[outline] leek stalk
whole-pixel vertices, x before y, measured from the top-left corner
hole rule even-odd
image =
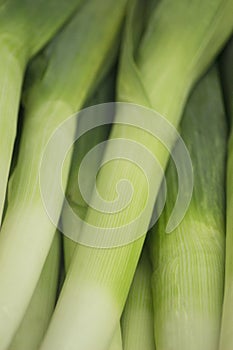
[[[154,315],[151,283],[152,269],[149,257],[148,247],[144,246],[134,277],[129,293],[122,317],[122,326],[123,348],[126,350],[140,350],[144,349],[151,350],[155,350],[154,331]]]
[[[219,79],[216,69],[212,69],[196,86],[187,104],[181,124],[181,134],[190,153],[194,174],[194,187],[192,199],[187,213],[178,227],[169,234],[166,234],[167,219],[176,200],[177,188],[176,172],[173,164],[169,165],[167,172],[168,193],[165,210],[157,225],[153,230],[150,242],[150,248],[153,267],[153,277],[152,282],[154,306],[156,311],[154,317],[154,327],[156,346],[157,350],[173,349],[218,350],[223,295],[225,236],[225,197],[224,192],[225,174],[226,138],[226,123]]]
[[[82,197],[79,187],[77,185],[78,174],[81,162],[87,153],[94,147],[100,143],[107,140],[110,128],[109,125],[104,125],[89,131],[78,140],[75,142],[68,182],[66,192],[66,196],[73,210],[84,219],[87,211],[87,204]],[[86,106],[93,106],[100,103],[104,103],[112,101],[114,98],[114,91],[115,75],[112,71],[100,85],[91,100],[87,102]],[[77,244],[69,238],[64,236],[64,252],[65,270],[68,271],[75,249]],[[122,341],[120,324],[119,324],[114,334],[109,350],[122,350]],[[76,223],[69,221],[66,215],[66,208],[65,206],[61,217],[64,233],[68,230],[77,231],[78,227],[70,227]],[[91,163],[87,171],[95,173],[98,164],[100,160],[96,158],[94,163]],[[81,115],[79,121],[78,127],[82,128],[82,123],[85,123],[85,115]],[[99,118],[94,109],[95,118]],[[101,154],[98,155],[101,159]]]
[[[63,0],[41,0],[37,1],[19,0],[7,1],[0,5],[0,104],[0,149],[5,151],[1,153],[0,182],[0,225],[1,222],[10,167],[17,126],[17,116],[23,78],[26,66],[31,57],[35,55],[54,35],[58,30],[72,14],[79,5],[80,0],[73,0],[69,1]]]
[[[57,296],[59,277],[60,273],[61,241],[60,233],[57,232],[54,238],[51,248],[47,257],[39,280],[28,307],[20,325],[8,349],[9,350],[37,350],[42,340],[49,323],[52,313],[53,313]]]
[[[91,130],[83,135],[75,143],[74,147],[66,192],[66,197],[70,205],[75,212],[84,219],[87,211],[87,204],[84,200],[80,192],[80,188],[77,184],[78,175],[81,163],[86,154],[94,147],[100,143],[106,141],[109,134],[110,126],[106,124]],[[114,100],[115,73],[111,71],[98,87],[97,90],[91,98],[86,104],[87,107],[96,105],[102,103],[110,102]],[[77,244],[66,236],[64,236],[64,251],[65,269],[67,273],[76,246]],[[64,207],[61,217],[63,231],[66,232],[70,230],[76,231],[80,228],[70,226],[75,225],[77,223],[70,222],[66,214],[67,207]],[[89,165],[88,171],[95,173],[97,169],[97,165],[101,159],[95,159],[95,162]],[[86,124],[85,114],[80,116],[78,128],[82,128],[82,123]],[[100,153],[98,157],[102,157]],[[95,110],[92,112],[96,114]],[[95,117],[98,118],[97,114]]]

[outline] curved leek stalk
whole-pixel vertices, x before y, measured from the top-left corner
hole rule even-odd
[[[224,94],[226,98],[226,108],[231,126],[228,144],[227,167],[227,181],[226,185],[227,187],[226,191],[227,199],[227,211],[226,242],[226,255],[225,278],[225,284],[224,297],[222,322],[219,350],[231,350],[233,346],[233,315],[232,311],[233,299],[233,259],[232,255],[233,237],[233,220],[232,216],[233,210],[233,190],[232,186],[233,182],[233,102],[232,98],[233,78],[233,39],[231,39],[224,53],[221,66],[223,82]]]
[[[1,151],[0,182],[0,225],[2,216],[11,161],[17,126],[17,116],[22,84],[25,68],[30,58],[44,46],[47,42],[72,14],[79,4],[81,0],[58,0],[41,0],[37,1],[19,0],[7,0],[0,4],[0,149],[5,151]]]
[[[77,185],[77,181],[79,169],[82,160],[88,152],[91,149],[98,144],[106,140],[109,133],[109,125],[105,125],[97,128],[82,136],[75,144],[73,153],[71,166],[69,174],[69,178],[67,186],[66,195],[74,211],[77,211],[77,215],[80,215],[80,210],[82,210],[83,217],[85,217],[87,209],[87,204],[83,199],[78,186]],[[114,98],[114,90],[115,74],[111,73],[107,77],[100,85],[97,90],[97,91],[87,104],[87,106],[93,106],[100,103],[111,102]],[[75,242],[64,236],[64,250],[65,270],[67,272],[77,245]],[[121,329],[119,324],[114,334],[111,345],[109,350],[118,350],[122,349]],[[71,225],[75,223],[67,221],[66,212],[66,206],[62,212],[61,220],[64,232],[67,230],[67,225],[71,229]],[[96,173],[96,166],[100,159],[95,159],[95,162],[90,164],[89,171]],[[85,119],[81,117],[79,120],[79,126],[80,128],[82,123],[85,123]],[[74,227],[72,230],[74,232],[78,230],[78,227]],[[98,118],[97,114],[95,117]]]
[[[156,345],[157,350],[174,349],[187,350],[218,350],[223,295],[225,235],[225,219],[224,208],[225,204],[224,187],[225,182],[226,126],[220,84],[216,70],[211,70],[196,86],[187,104],[181,124],[181,134],[188,149],[191,157],[194,174],[194,189],[190,206],[183,220],[176,229],[169,234],[166,234],[167,219],[176,200],[177,188],[176,172],[173,163],[170,164],[167,171],[168,193],[165,210],[158,223],[158,227],[154,228],[150,243],[153,268],[153,278],[152,283],[154,304],[156,312],[154,316],[154,326]]]
[[[85,217],[88,207],[81,194],[77,182],[80,165],[85,156],[93,147],[102,142],[107,140],[109,134],[110,126],[108,125],[104,125],[91,130],[76,141],[74,147],[68,181],[66,191],[66,197],[73,210],[80,216]],[[91,98],[86,104],[86,106],[93,106],[102,103],[110,102],[114,100],[115,80],[115,74],[112,70],[98,87],[97,90]],[[64,252],[65,270],[67,272],[77,244],[70,239],[64,236]],[[75,223],[68,221],[66,213],[67,207],[64,207],[61,217],[63,231],[66,232],[70,230],[74,232],[80,229],[76,226],[71,229],[71,225],[77,225]],[[95,159],[95,162],[91,163],[87,171],[95,173],[97,169],[97,165],[101,159]],[[85,116],[80,115],[78,128],[82,128],[82,123],[85,123]],[[93,113],[97,113],[94,109]],[[95,117],[98,118],[97,114]],[[99,154],[100,158],[101,154]]]
[[[152,294],[151,283],[152,271],[151,264],[149,260],[149,253],[147,247],[144,246],[134,277],[125,306],[122,318],[122,328],[123,346],[124,350],[140,350],[144,349],[151,350],[155,350],[154,333],[154,318]]]
[[[54,238],[51,248],[47,257],[39,280],[28,307],[21,323],[8,349],[9,350],[38,350],[40,344],[48,326],[52,314],[54,309],[56,300],[58,287],[60,269],[61,238],[59,233],[57,232]]]
[[[133,277],[150,220],[155,200],[162,180],[154,168],[147,175],[153,182],[155,190],[148,194],[147,184],[140,169],[129,161],[117,160],[109,163],[99,171],[97,181],[98,189],[104,199],[115,200],[115,185],[121,178],[127,178],[134,189],[134,199],[126,209],[114,214],[107,214],[88,208],[87,221],[98,227],[118,227],[127,224],[140,215],[146,201],[148,210],[144,211],[143,220],[138,219],[135,228],[135,236],[143,238],[125,246],[109,249],[97,249],[79,245],[76,250],[56,308],[42,346],[41,350],[61,350],[68,347],[72,350],[78,348],[85,350],[93,349],[100,350],[108,349],[115,329],[120,318]],[[138,41],[145,2],[139,0],[136,7],[130,3],[119,74],[118,89],[119,100],[152,106],[176,126],[178,126],[185,101],[190,88],[218,52],[232,31],[232,0],[196,1],[181,0],[177,3],[172,0],[163,0],[156,7],[141,45]],[[145,132],[139,132],[137,128],[124,125],[115,125],[112,129],[110,138],[132,139],[148,148],[156,157],[164,169],[169,156],[159,142]],[[88,235],[88,225],[83,225],[82,236]],[[106,149],[106,156],[111,154],[111,143]],[[133,50],[139,45],[138,51]],[[133,146],[131,152],[135,153]]]
[[[118,42],[117,38],[125,10],[125,0],[104,2],[100,0],[91,0],[85,2],[82,8],[71,21],[59,34],[44,52],[44,65],[40,59],[38,65],[41,70],[41,75],[37,74],[25,99],[25,116],[17,165],[10,180],[8,205],[0,237],[0,350],[6,349],[20,323],[28,305],[38,280],[55,233],[55,228],[45,210],[40,193],[39,176],[40,162],[47,142],[52,133],[60,123],[77,111],[81,107],[95,85],[105,72],[115,55]],[[53,188],[53,167],[66,140],[61,138],[57,149],[59,153],[54,155],[54,163],[47,171],[48,181],[51,185],[51,197],[54,205],[54,211],[58,221],[63,201],[62,197],[52,196],[55,192]],[[66,184],[69,167],[69,158],[63,168],[63,175],[64,185]],[[11,287],[17,285],[17,289]],[[86,20],[91,17],[91,21]]]

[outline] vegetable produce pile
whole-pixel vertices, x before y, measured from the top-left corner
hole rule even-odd
[[[233,350],[233,89],[233,0],[84,0],[0,0],[0,350]]]

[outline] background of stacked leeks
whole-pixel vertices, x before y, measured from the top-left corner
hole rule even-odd
[[[231,127],[233,92],[233,44],[230,38],[233,27],[233,0],[194,1],[182,0],[161,0],[158,4],[153,0],[118,0],[56,1],[0,0],[0,178],[0,218],[5,204],[4,215],[0,233],[0,349],[23,350],[55,350],[160,349],[230,350],[233,346],[232,306],[233,302],[233,291],[231,242],[233,233],[232,220],[233,177],[232,162],[232,136]],[[156,110],[179,129],[191,155],[194,173],[194,193],[189,209],[182,223],[169,235],[165,234],[166,223],[175,201],[177,190],[177,179],[171,161],[167,169],[168,195],[165,209],[158,223],[144,240],[161,182],[153,167],[149,176],[154,179],[155,191],[149,197],[148,214],[136,229],[141,238],[125,246],[111,249],[99,249],[77,245],[61,235],[50,221],[44,209],[40,194],[38,171],[44,148],[51,134],[60,123],[83,107],[114,100],[139,104]],[[145,199],[146,185],[141,179],[141,173],[129,162],[115,160],[98,173],[98,188],[104,198],[114,199],[116,182],[124,175],[133,183],[136,195],[123,220],[120,212],[111,216],[95,211],[85,203],[76,184],[78,168],[85,154],[93,147],[104,140],[124,137],[142,143],[157,157],[165,170],[169,156],[159,142],[146,133],[141,133],[129,126],[116,125],[97,128],[82,137],[77,143],[64,168],[64,182],[67,186],[67,197],[76,212],[97,225],[106,226],[129,221],[142,210],[142,203]],[[62,198],[54,201],[58,221],[62,208]],[[70,225],[63,210],[61,219],[63,227]],[[22,117],[18,120],[20,95],[22,103]],[[48,171],[48,183],[52,183],[52,171]],[[76,228],[85,234],[87,228]],[[111,145],[105,149],[106,154],[111,151]],[[17,125],[18,132],[13,153]],[[227,182],[225,176],[227,166]]]

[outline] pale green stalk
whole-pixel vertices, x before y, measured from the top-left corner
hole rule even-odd
[[[226,221],[226,254],[225,277],[225,285],[223,309],[220,343],[219,350],[231,350],[233,346],[233,314],[232,310],[233,302],[233,256],[232,252],[233,242],[233,219],[232,215],[233,211],[233,186],[232,188],[233,180],[233,37],[229,43],[224,53],[221,65],[221,69],[223,84],[223,88],[228,116],[230,120],[230,132],[228,142],[227,167],[226,196],[227,196]]]
[[[154,333],[154,315],[151,284],[152,269],[149,257],[148,247],[144,246],[130,289],[129,293],[123,313],[121,322],[122,328],[123,346],[124,350],[141,350],[145,349],[150,350],[155,350]]]
[[[76,213],[78,215],[84,219],[87,211],[87,204],[83,199],[78,186],[77,185],[78,174],[81,162],[87,153],[95,146],[104,141],[108,138],[109,130],[109,125],[105,125],[94,129],[83,135],[75,144],[74,149],[67,187],[66,196],[72,208]],[[109,102],[114,100],[114,91],[115,75],[112,71],[98,87],[96,92],[89,102],[87,102],[86,106],[93,106],[97,104]],[[73,241],[65,236],[64,237],[64,252],[65,270],[67,272],[77,244]],[[122,343],[120,322],[114,334],[112,342],[109,350],[118,350],[122,349]],[[71,226],[77,224],[69,221],[66,215],[67,206],[64,208],[61,219],[64,232],[71,229]],[[99,159],[95,158],[95,162],[91,163],[88,169],[89,172],[96,172],[98,162],[101,160],[101,154],[99,154]],[[85,121],[85,115],[79,119],[79,128]],[[93,111],[95,114],[95,118],[98,118],[97,112]],[[73,227],[72,230],[78,230],[78,227]]]
[[[225,195],[224,191],[225,179],[226,136],[227,129],[219,79],[216,69],[212,69],[196,86],[186,106],[181,125],[181,135],[190,153],[194,174],[194,186],[192,199],[188,210],[183,220],[176,229],[169,234],[166,233],[166,224],[177,196],[177,184],[176,171],[173,163],[169,164],[167,172],[168,193],[165,210],[159,221],[158,226],[153,229],[150,243],[153,272],[152,286],[154,307],[156,311],[154,317],[154,327],[156,346],[156,350],[187,350],[218,350],[223,294],[224,272],[225,230]]]
[[[80,189],[77,182],[80,165],[83,159],[91,149],[100,143],[106,141],[108,137],[110,129],[110,125],[103,125],[91,130],[76,141],[74,147],[68,181],[66,191],[66,197],[70,205],[77,215],[84,219],[86,214],[88,205],[83,198],[80,192]],[[97,88],[94,94],[86,104],[87,107],[96,105],[102,103],[110,102],[114,100],[115,84],[115,72],[111,71]],[[77,244],[73,241],[65,236],[64,237],[64,253],[65,269],[67,273],[75,248]],[[78,230],[77,224],[69,221],[66,213],[67,207],[64,207],[61,217],[62,227],[64,232],[71,230]],[[97,169],[97,165],[101,159],[95,159],[95,162],[90,163],[87,171],[95,173]],[[85,114],[80,116],[78,128],[80,128],[86,123]],[[98,118],[97,113],[94,109],[95,118]],[[99,158],[101,158],[101,154],[99,154]],[[75,225],[74,228],[70,226]]]
[[[71,21],[44,52],[44,64],[39,63],[40,72],[33,81],[25,99],[25,113],[24,122],[17,165],[10,180],[7,212],[5,217],[0,236],[0,350],[6,349],[19,325],[29,303],[38,280],[55,233],[55,228],[45,210],[40,193],[39,178],[40,163],[46,145],[52,133],[60,123],[70,116],[82,106],[87,97],[111,64],[118,46],[118,35],[125,9],[126,0],[104,2],[100,0],[91,0],[86,2],[80,10]],[[66,137],[61,137],[56,153],[50,167],[47,171],[48,183],[51,183],[51,199],[54,204],[55,219],[59,219],[63,199],[56,195],[56,191],[53,183],[53,171],[60,153],[66,143]],[[65,186],[69,168],[69,158],[63,168],[63,178]]]
[[[47,328],[54,309],[57,296],[59,277],[60,273],[61,243],[61,238],[59,233],[56,233],[51,248],[47,257],[39,280],[30,302],[20,325],[8,349],[9,350],[37,350],[42,340]]]
[[[123,50],[119,73],[118,96],[120,100],[151,106],[164,115],[177,126],[180,120],[183,107],[190,88],[220,49],[232,30],[232,20],[231,11],[233,7],[233,0],[195,1],[181,0],[177,3],[172,0],[164,0],[159,3],[148,25],[142,44],[138,43],[138,28],[141,24],[145,3],[139,0],[135,12],[131,2],[126,27]],[[104,350],[109,348],[113,334],[122,312],[139,257],[144,239],[144,236],[135,242],[122,247],[107,249],[97,249],[79,245],[76,250],[53,317],[41,348],[43,350],[62,350],[66,348],[73,350],[79,348],[83,350]],[[155,199],[162,180],[153,167],[146,180],[141,170],[129,161],[117,160],[106,165],[98,173],[97,184],[99,192],[106,201],[116,199],[116,184],[123,178],[129,181],[134,189],[133,198],[126,209],[114,214],[107,214],[88,208],[87,221],[95,226],[107,228],[123,226],[139,216],[147,201],[147,210],[142,220],[137,220],[134,236],[145,235],[150,221]],[[157,158],[163,168],[167,164],[168,154],[160,143],[147,133],[130,126],[114,125],[110,138],[132,139],[148,148]],[[149,180],[153,180],[154,190],[149,194],[147,186]],[[82,236],[88,234],[88,225],[83,225]],[[134,60],[134,48],[138,46],[138,61]],[[111,152],[112,142],[106,150],[106,158]],[[127,150],[136,153],[133,146]],[[129,233],[122,230],[122,236]],[[126,144],[123,141],[122,152]],[[122,147],[119,141],[118,150]]]
[[[72,14],[79,4],[81,0],[58,0],[39,0],[35,1],[23,0],[5,0],[0,5],[0,149],[5,151],[1,151],[0,184],[0,225],[1,221],[11,161],[17,126],[17,116],[22,84],[25,68],[30,58],[44,46],[47,42]]]

